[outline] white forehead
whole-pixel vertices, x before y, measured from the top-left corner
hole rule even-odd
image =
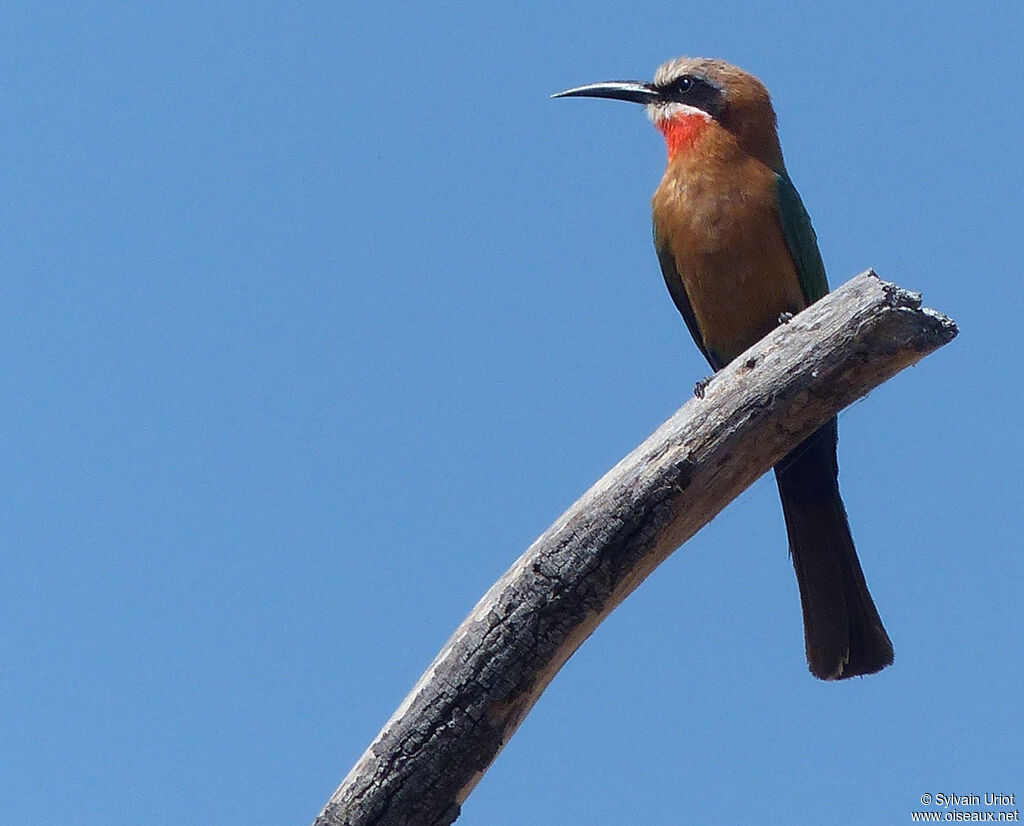
[[[681,57],[669,61],[661,65],[655,73],[654,81],[655,85],[667,85],[682,75],[697,68],[697,61],[691,58]]]

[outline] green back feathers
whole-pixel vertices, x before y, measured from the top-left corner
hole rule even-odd
[[[824,266],[810,218],[796,189],[786,172],[776,172],[778,203],[784,237],[795,264],[804,296],[809,305],[825,295],[829,290]]]

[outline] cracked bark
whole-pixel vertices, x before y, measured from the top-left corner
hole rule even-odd
[[[868,270],[784,324],[713,377],[702,399],[692,399],[583,495],[520,558],[475,606],[328,802],[314,826],[446,826],[458,817],[461,805],[557,671],[602,620],[668,556],[805,437],[838,412],[904,368],[951,340],[958,332],[953,320],[921,306],[920,296],[884,282]]]

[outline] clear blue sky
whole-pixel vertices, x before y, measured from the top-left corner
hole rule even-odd
[[[789,169],[812,215],[833,285],[871,265],[961,323],[957,341],[879,389],[841,416],[841,482],[870,585],[898,651],[894,668],[840,685],[815,682],[804,667],[798,597],[773,480],[764,477],[653,575],[570,660],[465,806],[462,823],[904,823],[924,792],[1024,794],[1020,371],[1024,16],[1020,4],[761,3],[303,4],[6,4],[0,29],[1,459],[0,796],[7,823],[308,823],[477,598],[566,506],[682,403],[706,369],[665,291],[650,241],[649,198],[660,176],[665,150],[638,107],[604,101],[549,101],[549,93],[587,81],[650,76],[660,61],[683,53],[725,57],[760,75],[774,93]]]

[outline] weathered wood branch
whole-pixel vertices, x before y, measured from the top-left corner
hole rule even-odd
[[[610,471],[549,528],[480,600],[336,791],[316,821],[316,826],[382,826],[396,824],[439,826],[453,822],[463,802],[558,670],[597,626],[651,571],[799,442],[844,407],[958,334],[953,320],[920,306],[920,296],[883,282],[871,271],[860,275],[774,331],[714,377],[702,399],[693,399]]]

